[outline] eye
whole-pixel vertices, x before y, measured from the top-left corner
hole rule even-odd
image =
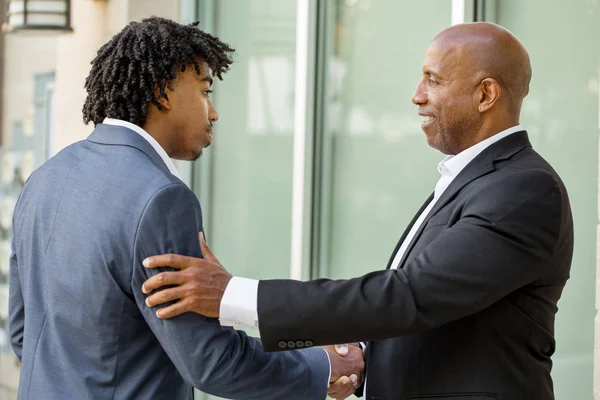
[[[209,96],[214,92],[211,90],[208,90],[204,91],[204,93],[207,97],[211,97]]]
[[[434,79],[430,77],[427,82],[429,83],[427,84],[433,85],[437,85],[438,82]]]

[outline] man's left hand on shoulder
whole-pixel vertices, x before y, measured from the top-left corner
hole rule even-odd
[[[232,277],[225,269],[214,255],[204,240],[203,234],[199,233],[200,244],[204,258],[189,257],[175,254],[167,254],[148,257],[142,262],[145,268],[171,267],[177,270],[158,273],[145,281],[142,287],[143,293],[147,294],[166,286],[171,286],[149,295],[146,300],[146,305],[152,307],[178,300],[173,304],[157,310],[157,317],[163,319],[169,319],[187,312],[194,312],[212,318],[218,318],[221,300],[228,284]]]

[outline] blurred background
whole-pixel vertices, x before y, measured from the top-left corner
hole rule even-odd
[[[185,180],[201,200],[208,242],[223,264],[234,274],[255,278],[346,278],[384,268],[400,235],[440,177],[435,169],[443,155],[427,146],[411,96],[421,74],[421,64],[429,41],[440,31],[454,23],[488,20],[504,26],[518,36],[530,52],[533,69],[531,91],[524,103],[521,122],[528,131],[535,148],[552,163],[567,184],[575,220],[575,252],[571,278],[560,301],[556,327],[557,346],[553,372],[557,400],[600,399],[600,379],[594,379],[594,367],[600,367],[600,353],[594,358],[595,344],[600,347],[600,334],[595,335],[598,206],[600,38],[600,0],[51,0],[0,0],[4,30],[0,37],[0,293],[0,400],[15,399],[20,368],[10,347],[6,324],[12,211],[22,185],[32,171],[65,146],[87,137],[94,127],[83,125],[81,111],[85,95],[83,84],[97,49],[130,21],[156,15],[187,23],[199,20],[201,29],[215,34],[237,50],[231,71],[215,84],[214,102],[220,115],[212,147],[195,163],[177,162]],[[197,399],[215,398],[198,393]]]

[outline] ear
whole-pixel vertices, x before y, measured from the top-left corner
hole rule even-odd
[[[159,109],[162,109],[171,110],[172,106],[171,102],[169,99],[168,94],[167,92],[171,91],[167,84],[167,88],[166,86],[165,89],[164,97],[158,97],[160,94],[160,90],[156,87],[154,93],[157,100],[160,105]]]
[[[492,78],[486,78],[481,81],[480,86],[480,99],[478,108],[480,112],[485,112],[491,109],[498,100],[501,93],[501,89],[500,85],[496,79]]]

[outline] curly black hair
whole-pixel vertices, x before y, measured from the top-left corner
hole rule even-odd
[[[88,94],[83,107],[83,120],[86,124],[92,121],[95,125],[101,122],[107,117],[125,120],[142,127],[146,120],[148,103],[152,102],[161,110],[158,100],[165,97],[165,87],[172,89],[171,82],[176,76],[177,70],[185,71],[187,65],[192,64],[198,74],[201,74],[199,61],[205,61],[215,76],[222,80],[222,74],[227,72],[232,62],[233,48],[211,35],[197,28],[198,21],[187,26],[161,17],[151,17],[138,22],[132,22],[99,49],[97,55],[91,63],[92,67],[84,86]]]

